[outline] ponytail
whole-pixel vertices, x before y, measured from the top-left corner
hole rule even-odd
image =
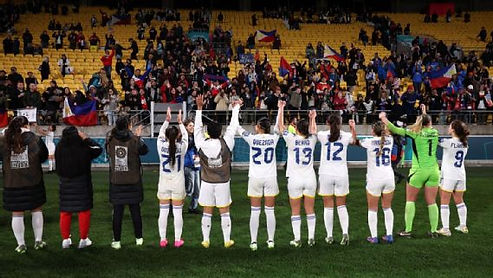
[[[334,142],[338,140],[340,136],[341,123],[342,121],[341,117],[339,113],[332,113],[328,118],[328,124],[330,127],[330,133],[329,142]]]
[[[176,161],[176,140],[178,136],[178,128],[174,126],[170,127],[168,127],[165,132],[165,136],[168,140],[169,144],[168,150],[170,162],[170,166],[174,166]]]
[[[463,122],[459,120],[455,120],[451,122],[451,127],[454,131],[455,135],[457,135],[458,136],[460,141],[463,145],[465,147],[467,147],[468,146],[467,137],[470,133],[468,128],[466,124]]]
[[[24,152],[25,148],[22,137],[22,127],[26,126],[28,123],[27,117],[22,116],[15,117],[10,123],[9,126],[5,132],[7,147],[9,152],[13,152],[18,154]]]
[[[373,131],[376,136],[380,136],[380,140],[379,151],[377,152],[377,156],[380,156],[382,153],[383,148],[385,143],[385,137],[386,133],[385,132],[386,127],[384,123],[381,121],[377,121],[373,126]]]

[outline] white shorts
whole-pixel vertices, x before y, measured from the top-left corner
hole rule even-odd
[[[386,194],[391,193],[395,190],[395,180],[392,176],[392,178],[388,178],[375,180],[367,180],[366,191],[371,195],[376,197],[380,197],[382,194]]]
[[[342,177],[326,175],[321,174],[323,175],[319,175],[319,181],[320,185],[318,194],[321,196],[345,196],[349,194],[349,176]]]
[[[161,177],[159,181],[158,186],[157,198],[160,200],[178,200],[176,201],[184,200],[186,196],[185,185],[185,180],[183,175],[171,178],[163,178]]]
[[[290,177],[288,180],[288,186],[287,184],[289,198],[293,199],[297,199],[305,196],[315,198],[317,185],[316,179],[315,175],[311,175],[307,177]]]
[[[201,185],[198,202],[201,206],[206,207],[217,207],[219,208],[228,207],[232,202],[230,190],[230,182],[224,183],[209,183],[201,180]]]
[[[277,177],[268,177],[266,178],[249,178],[248,185],[248,194],[247,192],[248,197],[264,197],[262,196],[270,197],[274,197],[278,195],[279,194],[279,190],[277,181]]]
[[[54,143],[49,143],[47,144],[46,145],[46,146],[48,150],[48,154],[50,155],[54,155],[55,153],[55,148],[56,148]]]
[[[442,178],[440,182],[440,189],[447,192],[462,192],[466,191],[466,181],[464,180],[458,180]]]

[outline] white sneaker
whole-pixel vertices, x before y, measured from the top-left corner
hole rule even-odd
[[[267,246],[270,250],[271,249],[275,247],[275,242],[271,240],[268,240],[267,242]]]
[[[451,232],[450,229],[446,228],[444,228],[442,227],[441,229],[437,231],[440,235],[444,236],[449,237],[451,236]]]
[[[249,246],[252,251],[257,251],[257,249],[258,247],[256,242],[252,242]]]
[[[465,226],[460,225],[456,227],[455,226],[455,230],[461,232],[465,234],[469,233],[469,231],[467,227],[468,226],[463,225]]]
[[[144,242],[143,238],[136,238],[136,245],[138,246],[142,246],[143,244],[143,240]]]
[[[64,239],[62,242],[62,247],[63,249],[67,249],[70,248],[70,247],[72,244],[71,238],[67,238],[69,239]]]
[[[113,241],[111,244],[111,246],[112,248],[117,250],[120,249],[121,249],[121,245],[120,241]]]
[[[78,248],[81,249],[88,247],[92,245],[92,241],[88,238],[84,239],[82,239],[80,240]]]

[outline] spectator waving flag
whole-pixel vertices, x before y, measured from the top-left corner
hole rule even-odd
[[[287,60],[283,57],[281,56],[280,60],[279,75],[284,77],[285,76],[289,74],[292,74],[292,69],[290,65]]]
[[[446,87],[452,78],[453,74],[457,74],[456,68],[454,63],[453,65],[434,71],[429,72],[429,77],[432,89],[433,88],[439,88]]]
[[[334,49],[327,45],[325,45],[324,52],[324,58],[331,58],[339,62],[340,61],[344,61],[345,59],[341,54],[337,53]]]
[[[276,30],[273,30],[269,32],[261,30],[257,30],[255,34],[255,39],[260,42],[273,42],[275,39],[276,34]]]
[[[80,126],[90,126],[97,125],[98,119],[96,108],[96,100],[91,100],[77,106],[70,104],[68,98],[65,98],[63,110],[63,118],[65,123],[69,125]]]

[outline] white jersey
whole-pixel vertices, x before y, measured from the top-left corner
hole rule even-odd
[[[391,163],[391,152],[393,145],[393,136],[386,136],[383,146],[380,152],[381,138],[379,137],[375,137],[367,138],[360,140],[361,146],[367,149],[367,181],[372,181],[390,179],[394,180],[394,175]],[[376,155],[380,153],[380,155]]]
[[[52,131],[48,131],[45,137],[45,143],[47,147],[49,154],[49,155],[53,155],[55,151],[54,136],[54,132]]]
[[[249,170],[249,177],[258,178],[277,177],[276,148],[277,143],[279,139],[279,135],[275,134],[252,134],[246,131],[240,126],[238,129],[238,133],[240,133],[243,139],[247,142],[250,147]]]
[[[447,179],[454,180],[458,180],[465,181],[466,177],[464,162],[467,152],[468,148],[462,144],[458,138],[451,138],[449,139],[441,139],[439,144],[443,149],[442,165],[441,166],[442,178]]]
[[[165,122],[162,126],[160,130],[159,135],[157,139],[157,149],[160,160],[160,181],[167,179],[171,179],[182,176],[184,177],[184,157],[186,153],[188,146],[188,138],[186,129],[183,124],[180,124],[179,127],[181,134],[183,135],[181,141],[177,141],[176,146],[175,163],[172,167],[171,162],[169,155],[169,142],[165,136],[165,132],[167,128],[169,123]]]
[[[313,165],[315,146],[318,138],[314,135],[310,135],[306,138],[290,133],[286,130],[283,134],[283,137],[286,143],[288,151],[287,166],[286,177],[307,177],[307,175],[315,175]]]
[[[340,135],[339,139],[333,142],[329,142],[330,135],[330,131],[321,131],[317,133],[318,140],[321,144],[321,153],[320,162],[319,175],[327,175],[340,177],[344,177],[348,176],[347,159],[347,155],[348,145],[353,141],[351,133],[340,131]]]

